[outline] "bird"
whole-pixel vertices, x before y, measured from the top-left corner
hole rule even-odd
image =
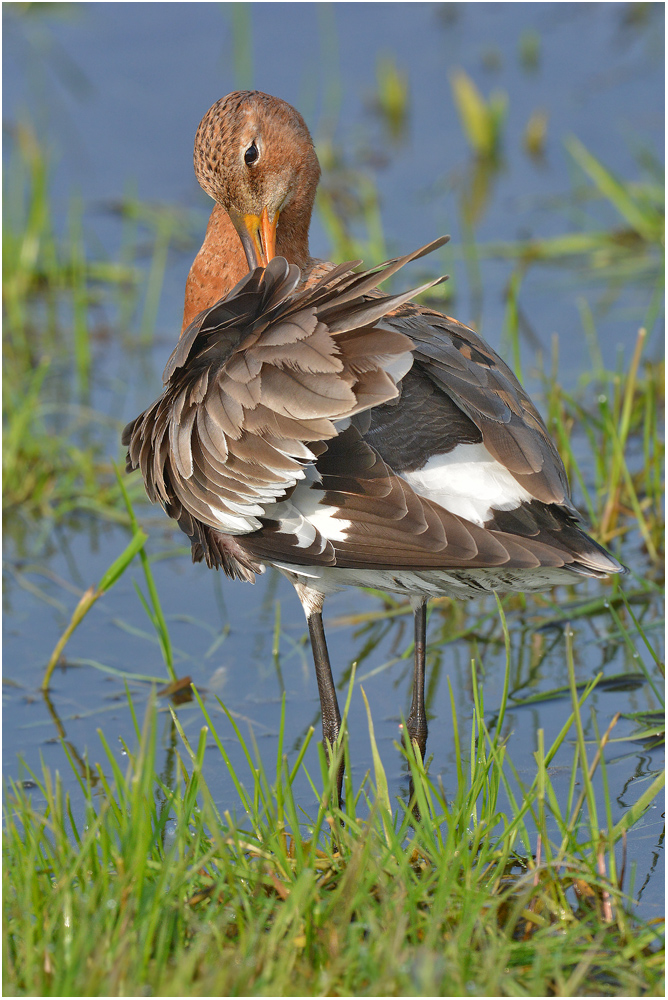
[[[311,257],[308,232],[321,169],[311,136],[300,112],[283,100],[258,91],[236,91],[217,101],[202,118],[195,137],[194,164],[198,183],[214,202],[205,237],[187,278],[182,333],[165,367],[161,396],[123,430],[127,470],[140,469],[149,499],[160,504],[190,538],[193,559],[248,583],[273,565],[291,581],[301,602],[308,626],[321,705],[323,740],[329,758],[340,734],[341,718],[322,619],[325,597],[347,586],[373,587],[408,598],[414,614],[414,663],[411,707],[406,721],[407,741],[425,759],[428,730],[425,696],[426,602],[433,597],[470,598],[485,594],[535,591],[623,572],[621,564],[585,531],[572,500],[564,465],[538,411],[510,368],[475,331],[452,318],[412,300],[442,278],[398,294],[382,292],[378,284],[447,241],[444,236],[413,252],[359,273],[360,260],[336,264]],[[340,799],[344,766],[339,763],[336,781]]]

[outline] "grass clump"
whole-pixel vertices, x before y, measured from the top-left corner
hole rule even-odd
[[[26,789],[15,785],[7,804],[5,830],[5,995],[562,995],[662,995],[659,927],[634,921],[615,850],[658,791],[659,778],[617,823],[599,824],[590,785],[612,726],[589,755],[582,738],[581,707],[593,685],[579,698],[573,687],[573,713],[550,748],[539,731],[535,776],[529,786],[507,776],[511,766],[501,739],[486,729],[481,691],[476,686],[476,709],[470,736],[470,765],[466,767],[456,716],[453,720],[458,763],[457,786],[451,796],[407,753],[414,791],[411,804],[392,806],[370,723],[375,773],[354,789],[348,761],[342,808],[335,803],[336,761],[328,767],[320,747],[320,777],[311,777],[304,764],[310,733],[294,763],[285,756],[282,724],[274,776],[243,738],[230,714],[224,733],[200,699],[205,721],[195,748],[189,745],[173,708],[171,721],[183,744],[174,781],[156,773],[157,706],[150,702],[142,732],[135,719],[137,750],[128,750],[125,774],[101,732],[104,764],[73,766],[85,795],[85,817],[76,816],[57,774],[34,777],[46,806],[35,808]],[[239,812],[217,810],[204,776],[212,736],[229,770],[241,804]],[[550,763],[567,749],[570,734],[575,735],[569,802],[560,804],[550,781]],[[224,745],[238,738],[248,761],[250,782],[234,772]],[[305,776],[314,793],[315,811],[308,816],[297,803],[294,783]],[[349,757],[345,738],[337,751]]]

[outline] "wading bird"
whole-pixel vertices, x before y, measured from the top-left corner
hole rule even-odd
[[[160,504],[191,539],[193,558],[250,583],[271,564],[294,584],[308,623],[320,697],[325,747],[335,743],[341,721],[321,618],[325,595],[349,585],[371,586],[409,597],[415,616],[415,666],[408,735],[424,759],[427,735],[424,689],[426,601],[431,596],[472,597],[486,592],[535,591],[619,572],[622,566],[579,527],[563,464],[539,414],[510,369],[476,333],[454,319],[408,301],[429,285],[398,295],[382,294],[376,286],[405,264],[442,245],[444,240],[360,274],[353,271],[359,261],[336,266],[310,257],[308,233],[320,168],[311,137],[301,115],[284,101],[259,92],[236,92],[216,102],[203,118],[196,135],[194,161],[198,182],[215,202],[204,241],[188,276],[182,335],[166,366],[162,396],[124,429],[128,471],[140,467],[149,499]]]

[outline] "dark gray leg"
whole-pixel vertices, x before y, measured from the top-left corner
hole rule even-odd
[[[330,760],[330,749],[338,737],[340,731],[341,717],[330,664],[322,618],[323,595],[313,591],[300,584],[294,584],[304,608],[308,625],[321,705],[323,738],[327,759]],[[342,758],[337,777],[337,788],[339,803],[341,800],[344,765]]]
[[[417,746],[423,761],[425,757],[428,729],[425,704],[425,664],[426,642],[426,599],[414,599],[412,602],[414,610],[415,642],[413,687],[411,708],[407,723],[408,736],[411,742]]]
[[[323,737],[325,741],[325,746],[333,745],[337,738],[340,730],[341,717],[330,665],[321,612],[315,612],[307,617],[321,705]]]

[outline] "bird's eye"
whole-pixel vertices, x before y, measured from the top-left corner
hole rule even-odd
[[[244,160],[247,166],[252,166],[258,160],[259,156],[259,152],[254,140],[251,145],[246,149],[244,156]]]

